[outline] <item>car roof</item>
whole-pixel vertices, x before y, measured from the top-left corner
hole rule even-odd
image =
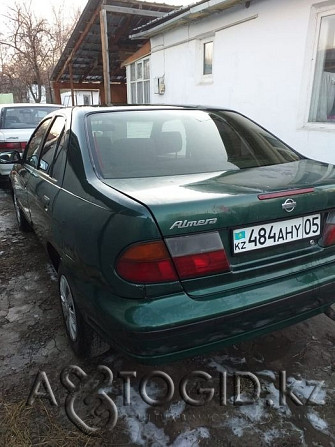
[[[0,108],[11,107],[9,108],[24,107],[65,107],[63,106],[58,104],[42,103],[10,103],[6,104],[0,104]]]
[[[215,106],[205,105],[182,105],[150,104],[144,104],[142,105],[130,105],[94,106],[71,106],[65,107],[65,110],[71,110],[76,113],[83,114],[98,112],[117,111],[125,111],[148,110],[205,110],[217,110],[234,111],[228,108]]]

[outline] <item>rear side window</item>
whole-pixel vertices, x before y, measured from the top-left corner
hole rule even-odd
[[[234,112],[191,110],[149,110],[101,112],[92,114],[87,117],[91,149],[96,166],[103,178],[124,178],[176,175],[235,170],[295,161],[302,158],[274,136],[244,117]]]
[[[36,168],[37,168],[38,164],[39,157],[41,145],[47,130],[51,122],[51,118],[45,120],[36,130],[33,135],[28,145],[27,145],[24,157],[26,163]]]
[[[64,130],[60,137],[60,139],[55,156],[53,162],[50,174],[53,178],[57,180],[58,183],[62,181],[64,173],[66,161],[66,135],[65,130]]]
[[[41,155],[39,163],[39,169],[49,173],[56,151],[60,142],[61,136],[64,130],[65,124],[65,118],[58,116],[54,121],[51,126],[48,132],[43,146],[41,151]]]

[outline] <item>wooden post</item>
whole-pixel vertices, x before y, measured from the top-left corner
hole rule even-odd
[[[61,97],[59,84],[54,82],[52,85],[54,96],[54,103],[57,104],[61,104]]]
[[[107,105],[111,105],[111,99],[110,78],[109,55],[108,39],[107,26],[107,14],[105,9],[100,10],[100,25],[101,37],[102,49],[103,71],[105,101],[104,101]]]
[[[74,90],[73,79],[72,64],[72,60],[69,65],[70,84],[71,92],[71,98],[72,106],[73,106],[77,105],[75,103]]]

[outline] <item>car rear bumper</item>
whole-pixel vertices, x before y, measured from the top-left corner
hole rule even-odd
[[[184,294],[174,295],[154,300],[131,300],[113,297],[104,293],[95,297],[95,306],[89,313],[89,321],[97,331],[113,345],[127,354],[143,362],[173,361],[186,356],[196,355],[263,334],[291,325],[325,311],[335,300],[335,267],[334,262],[290,277],[282,277],[255,288],[249,287],[234,294],[213,298],[195,300]]]

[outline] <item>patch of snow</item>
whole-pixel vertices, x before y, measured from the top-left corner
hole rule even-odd
[[[260,355],[260,358],[253,357],[253,360],[257,362],[258,363],[264,363],[264,356]]]
[[[264,386],[266,390],[267,394],[266,398],[266,402],[268,406],[275,409],[282,415],[288,416],[288,418],[292,414],[290,409],[289,409],[288,405],[281,405],[280,402],[280,393],[273,383],[266,383]]]
[[[23,314],[30,312],[34,305],[28,304],[25,305],[19,306],[9,308],[6,318],[10,323],[21,319]]]
[[[226,356],[228,361],[229,361],[234,364],[245,364],[247,363],[245,357],[241,358],[233,357]]]
[[[47,272],[48,273],[51,280],[57,282],[58,278],[57,279],[57,274],[54,268],[51,264],[47,264],[46,268]]]
[[[199,445],[199,441],[202,439],[208,439],[210,438],[210,434],[207,428],[203,427],[198,427],[198,428],[188,431],[179,435],[171,445],[170,447],[194,447],[198,445]]]
[[[239,365],[246,364],[246,360],[245,357],[241,358],[237,357],[233,357],[228,355],[223,355],[221,356],[215,356],[212,358],[208,360],[210,360],[208,364],[211,368],[215,369],[219,372],[222,373],[226,372],[229,374],[231,374],[236,370],[234,366]]]
[[[244,405],[240,407],[240,412],[249,420],[253,422],[259,422],[266,418],[266,410],[265,410],[263,401],[254,404],[248,405]]]
[[[169,437],[165,433],[163,429],[159,428],[151,421],[147,413],[151,406],[144,402],[140,394],[135,391],[133,387],[130,387],[130,405],[124,405],[123,398],[121,395],[116,399],[116,403],[119,413],[119,417],[123,418],[128,430],[130,438],[132,443],[145,446],[148,445],[155,447],[168,445],[169,441]],[[148,395],[153,398],[158,397],[160,390],[156,384],[150,384],[146,388]]]
[[[263,433],[264,440],[266,444],[271,445],[273,445],[273,441],[279,438],[283,438],[287,433],[286,431],[280,430],[273,428]]]
[[[290,422],[287,424],[291,427],[291,431],[295,431],[299,433],[300,440],[300,444],[301,446],[306,447],[307,445],[305,441],[304,432],[303,430],[299,428],[291,422]]]
[[[167,411],[165,411],[164,416],[165,420],[171,420],[169,419],[175,420],[179,418],[184,411],[186,406],[186,403],[183,401],[178,401],[180,402],[173,403]]]
[[[299,435],[300,441],[299,445],[306,446],[303,430],[297,427],[291,422],[284,423],[284,428],[276,429],[278,428],[272,428],[268,430],[263,432],[260,430],[259,432],[262,436],[266,444],[272,446],[280,443],[275,442],[278,439],[283,440],[295,432]]]
[[[239,417],[233,417],[229,419],[225,425],[229,427],[232,431],[234,435],[240,438],[244,435],[244,431],[245,429],[250,427],[250,423],[243,418]]]
[[[328,433],[327,428],[328,430],[328,423],[320,417],[318,413],[316,411],[312,410],[311,410],[306,414],[307,418],[311,424],[315,429],[324,433]]]
[[[231,368],[224,366],[215,361],[216,360],[211,359],[211,360],[208,365],[212,368],[221,373],[226,373],[224,372],[231,373],[234,371]]]

